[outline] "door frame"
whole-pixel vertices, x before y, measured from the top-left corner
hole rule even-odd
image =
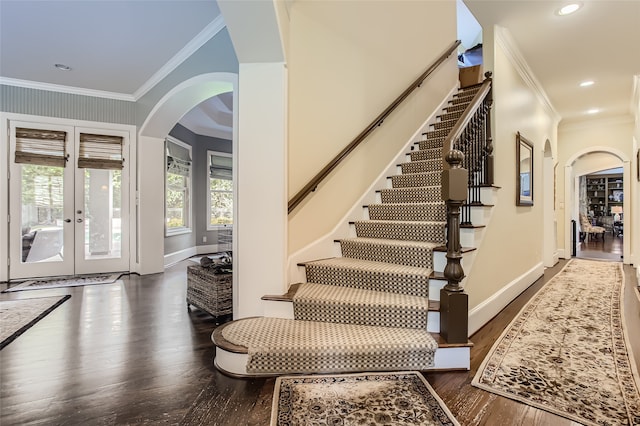
[[[120,131],[129,133],[129,156],[124,160],[129,162],[129,212],[128,216],[129,222],[129,272],[137,272],[139,265],[137,257],[138,247],[138,233],[136,217],[138,193],[138,186],[137,129],[136,125],[110,123],[33,115],[14,113],[0,112],[0,138],[3,142],[0,151],[0,242],[5,241],[7,243],[0,243],[0,282],[5,282],[9,280],[9,191],[8,173],[10,144],[9,143],[9,121],[18,121],[36,124],[90,128],[107,132]]]

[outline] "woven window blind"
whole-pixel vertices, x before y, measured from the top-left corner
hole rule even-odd
[[[213,154],[210,157],[210,177],[216,179],[232,180],[232,158],[230,157]]]
[[[80,139],[78,163],[78,168],[84,168],[114,170],[119,170],[123,168],[124,159],[122,154],[123,142],[123,138],[118,136],[113,136],[92,134],[80,133]]]
[[[16,140],[15,163],[23,163],[36,165],[49,166],[65,167],[67,159],[66,148],[66,132],[36,129],[16,128]]]
[[[170,173],[188,177],[190,174],[191,163],[192,161],[189,150],[167,139],[166,141],[167,161],[167,172]]]

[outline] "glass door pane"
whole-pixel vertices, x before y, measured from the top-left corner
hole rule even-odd
[[[114,170],[84,169],[84,234],[83,251],[85,260],[96,259],[105,259],[120,258],[122,254],[121,221],[121,170]]]
[[[99,134],[119,136],[123,138],[122,154],[125,159],[122,169],[112,168],[105,163],[103,168],[76,168],[75,179],[76,232],[75,239],[75,270],[77,274],[116,272],[129,270],[128,210],[128,134],[100,131]],[[99,133],[91,129],[76,128],[76,140],[78,144],[82,133]],[[79,153],[79,144],[76,149]]]
[[[27,129],[33,124],[12,122],[10,127],[11,143],[10,168],[10,263],[9,278],[15,279],[73,274],[74,255],[73,246],[73,171],[66,162],[66,167],[16,162],[16,127]],[[66,143],[73,145],[73,133],[64,128],[47,125],[46,130],[60,130],[66,132]]]

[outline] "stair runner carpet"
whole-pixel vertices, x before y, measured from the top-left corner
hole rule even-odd
[[[269,374],[409,370],[422,370],[432,367],[437,343],[427,328],[429,277],[433,270],[433,248],[445,244],[446,206],[441,198],[442,146],[445,137],[472,97],[473,90],[460,91],[445,110],[440,122],[418,144],[419,150],[410,152],[410,161],[400,165],[401,174],[391,177],[392,187],[380,190],[381,203],[368,206],[368,219],[353,222],[356,237],[339,240],[342,257],[312,261],[305,264],[307,282],[301,284],[293,298],[294,319],[270,318],[254,318],[235,321],[225,326],[221,334],[228,342],[248,348],[248,363],[246,367],[248,373]]]

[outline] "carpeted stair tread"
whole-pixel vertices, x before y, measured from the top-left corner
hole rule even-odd
[[[412,266],[433,269],[433,251],[442,244],[424,241],[416,241],[398,240],[375,238],[351,238],[339,240],[343,257],[381,262],[394,263],[400,265]]]
[[[372,204],[368,205],[368,212],[370,220],[390,220],[413,221],[446,221],[446,205],[443,200],[438,202],[418,203],[394,203]]]
[[[441,171],[435,171],[431,172],[395,175],[391,177],[392,186],[393,188],[412,187],[420,187],[441,185]]]
[[[293,299],[294,317],[298,320],[316,321],[389,327],[408,328],[426,328],[429,309],[429,299],[425,297],[400,294],[384,291],[376,291],[333,285],[310,283],[305,283],[300,286]],[[425,280],[425,289],[429,283]]]
[[[366,238],[392,239],[414,241],[427,241],[440,244],[445,243],[445,228],[446,222],[442,221],[412,221],[390,220],[365,220],[363,221],[354,221],[356,236]]]
[[[422,149],[415,151],[413,151],[409,154],[411,161],[420,161],[442,159],[442,147],[435,147],[437,148]]]
[[[421,267],[346,257],[335,258],[309,262],[305,266],[307,282],[335,285],[377,291],[389,291],[402,294],[428,297],[428,282],[432,269]]]
[[[439,158],[425,160],[413,161],[400,164],[400,167],[403,174],[416,173],[431,172],[436,171],[441,172],[443,169],[443,160]]]
[[[435,129],[450,129],[455,125],[456,121],[455,119],[445,120],[441,120],[430,125]]]
[[[442,150],[442,148],[444,144],[445,137],[441,137],[439,138],[427,140],[422,140],[418,142],[418,144],[419,150],[438,149]]]
[[[385,188],[380,191],[380,195],[382,203],[414,203],[437,202],[442,201],[441,186],[430,186],[426,187],[400,188]]]
[[[229,323],[220,331],[223,338],[234,345],[247,348],[248,358],[246,369],[248,373],[271,374],[404,370],[423,370],[433,366],[434,353],[438,346],[436,341],[426,329],[397,328],[272,318],[249,318]]]

